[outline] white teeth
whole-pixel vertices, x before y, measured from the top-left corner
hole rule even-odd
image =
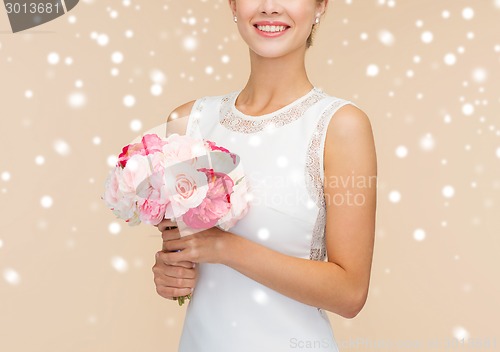
[[[269,26],[270,25],[263,26],[259,26],[258,24],[257,28],[262,31],[267,32],[279,32],[283,31],[288,27],[284,26],[277,26],[273,25]]]

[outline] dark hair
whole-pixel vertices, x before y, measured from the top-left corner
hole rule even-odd
[[[311,32],[307,39],[306,44],[306,49],[307,49],[312,46],[313,42],[313,39],[316,28],[316,24],[313,24]]]

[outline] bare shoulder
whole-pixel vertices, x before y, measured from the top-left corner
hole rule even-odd
[[[342,164],[344,167],[369,169],[371,173],[376,173],[376,154],[374,137],[370,120],[366,113],[358,107],[351,104],[346,104],[335,111],[330,121],[326,132],[324,161],[325,169],[332,171]]]
[[[180,118],[187,116],[189,116],[190,113],[196,100],[191,100],[193,101],[188,102],[177,107],[169,114],[167,118],[167,122]]]
[[[334,113],[328,127],[327,134],[344,135],[342,134],[352,135],[352,133],[365,133],[372,134],[371,121],[365,112],[356,106],[351,104],[345,104]]]
[[[196,100],[192,100],[175,108],[167,117],[167,136],[173,133],[177,133],[183,136],[186,132],[189,116]]]

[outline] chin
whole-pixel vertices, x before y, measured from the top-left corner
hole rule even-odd
[[[281,51],[277,50],[252,50],[256,55],[265,58],[278,58],[286,55],[286,52]]]
[[[299,51],[306,51],[306,46],[305,44],[302,46],[300,46],[292,48],[280,48],[276,46],[272,47],[271,46],[264,48],[252,48],[249,50],[251,50],[257,55],[264,58],[278,58],[293,54],[295,54]]]

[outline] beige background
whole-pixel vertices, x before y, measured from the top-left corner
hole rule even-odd
[[[183,103],[205,95],[220,95],[243,87],[249,74],[248,49],[239,36],[226,0],[116,1],[82,1],[71,13],[44,25],[13,35],[5,11],[0,10],[0,114],[0,351],[90,351],[95,352],[176,351],[186,309],[156,295],[151,269],[155,252],[161,248],[160,232],[147,226],[129,227],[115,218],[100,199],[106,175],[121,147],[145,130],[163,123],[170,110]],[[362,313],[350,320],[329,313],[341,351],[500,351],[499,320],[500,180],[500,0],[425,0],[354,0],[332,1],[306,57],[311,82],[330,94],[356,102],[371,118],[377,145],[379,176],[376,242],[369,296]],[[126,104],[129,95],[135,98],[135,105]]]

